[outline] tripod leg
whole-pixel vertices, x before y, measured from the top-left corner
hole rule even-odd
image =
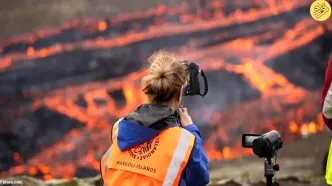
[[[266,179],[266,186],[273,186],[272,181],[273,175],[265,175]]]

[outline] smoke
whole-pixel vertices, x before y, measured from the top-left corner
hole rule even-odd
[[[255,88],[250,85],[250,84],[242,75],[229,72],[225,70],[221,70],[219,71],[209,71],[205,73],[208,79],[209,90],[208,94],[203,98],[198,96],[192,97],[184,97],[183,100],[184,106],[188,107],[190,111],[191,110],[196,110],[194,117],[195,121],[194,122],[198,125],[205,125],[210,122],[214,114],[219,112],[225,109],[229,106],[237,104],[241,102],[248,101],[259,98],[261,93]]]

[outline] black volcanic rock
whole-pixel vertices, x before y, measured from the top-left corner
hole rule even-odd
[[[69,85],[82,84],[82,83],[123,76],[131,72],[136,71],[142,66],[139,60],[138,54],[133,50],[129,48],[124,47],[119,49],[106,50],[108,49],[87,51],[81,50],[76,50],[71,52],[67,52],[39,59],[20,61],[16,62],[12,70],[0,73],[0,95],[6,97],[11,97],[22,94],[22,92],[31,90],[36,91],[44,91],[56,88],[62,88]]]
[[[268,61],[267,60],[265,64],[273,69],[274,71],[283,75],[292,83],[301,87],[311,90],[320,89],[323,83],[328,60],[332,50],[332,33],[328,33],[316,39],[310,43],[302,47],[292,51],[288,52],[284,55],[278,57]]]
[[[6,131],[1,132],[0,137],[0,170],[5,170],[9,168],[9,166],[13,165],[13,161],[12,157],[15,152],[19,153],[22,156],[23,160],[27,160],[42,149],[52,145],[58,140],[68,133],[71,129],[80,127],[85,126],[80,122],[58,113],[51,111],[46,108],[39,108],[36,112],[28,113],[22,118],[17,118],[8,126]]]
[[[100,174],[100,172],[93,169],[91,169],[83,167],[78,167],[76,172],[76,176],[82,178],[92,177],[90,176],[92,175],[96,175]]]

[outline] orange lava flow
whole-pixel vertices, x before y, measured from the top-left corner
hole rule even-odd
[[[302,19],[290,28],[286,27],[286,21],[280,21],[276,24],[271,23],[255,30],[263,33],[252,34],[203,48],[197,48],[205,42],[204,38],[194,39],[175,49],[178,55],[185,59],[197,62],[204,71],[218,71],[223,70],[242,75],[245,80],[262,94],[258,99],[247,101],[224,108],[213,109],[208,107],[212,112],[211,116],[206,116],[207,125],[214,128],[205,140],[204,147],[210,160],[226,160],[251,155],[252,151],[241,147],[241,135],[234,139],[229,131],[240,128],[249,133],[255,133],[258,129],[271,130],[276,129],[280,130],[287,140],[298,136],[312,134],[324,130],[324,124],[319,113],[320,92],[306,90],[293,84],[283,75],[272,70],[265,62],[286,54],[291,51],[303,47],[325,33],[324,28],[332,29],[332,23],[319,23],[308,17]],[[13,160],[20,165],[12,167],[6,172],[0,172],[0,178],[24,173],[34,176],[41,172],[45,180],[61,177],[68,180],[75,175],[78,167],[85,167],[99,171],[99,163],[101,156],[110,145],[110,131],[113,123],[127,113],[135,110],[137,106],[148,101],[146,96],[141,92],[140,78],[148,71],[140,70],[121,77],[98,82],[93,82],[52,90],[43,95],[33,92],[25,92],[34,98],[33,105],[22,109],[35,110],[43,107],[81,122],[85,126],[73,129],[53,145],[42,150],[32,158],[24,162],[19,154],[15,153]],[[180,23],[172,23],[162,22],[157,25],[150,26],[147,30],[131,32],[110,38],[100,38],[72,43],[56,44],[42,49],[28,48],[25,53],[11,53],[0,57],[0,69],[4,71],[15,70],[15,63],[26,60],[46,57],[80,48],[86,50],[118,47],[133,43],[166,36],[210,30],[253,21],[274,16],[298,8],[307,6],[313,1],[285,1],[281,3],[271,0],[266,2],[269,8],[261,9],[252,9],[245,11],[236,10],[226,17],[222,11],[216,12],[213,19],[207,20],[202,19],[201,15],[188,15],[186,3],[173,9],[162,6],[142,12],[121,15],[115,19],[119,22],[132,19],[165,14],[181,14]],[[41,34],[28,36],[10,40],[6,43],[23,42],[26,38],[30,42],[59,33],[60,29]],[[117,105],[117,100],[108,93],[122,90],[126,104],[122,106]],[[102,32],[108,29],[108,20],[99,21],[93,20],[93,28]],[[228,6],[218,1],[212,1],[211,7],[224,8]],[[88,106],[82,107],[75,103],[82,96]],[[215,39],[232,36],[232,32],[228,32],[223,35],[217,35]],[[232,63],[231,58],[240,59],[237,64]],[[105,104],[97,104],[94,100],[103,100]],[[207,112],[201,112],[200,117],[204,118]],[[222,147],[217,145],[219,141],[225,143]],[[261,44],[273,40],[270,44]],[[298,105],[293,107],[287,105]]]
[[[178,34],[180,34],[198,31],[202,31],[220,27],[225,27],[234,24],[246,23],[265,18],[288,11],[292,9],[306,6],[312,2],[308,0],[306,1],[294,1],[286,3],[278,4],[276,6],[267,8],[265,7],[258,10],[253,9],[246,11],[237,10],[232,14],[231,14],[226,17],[219,17],[217,16],[210,20],[206,21],[200,21],[198,18],[194,20],[189,24],[182,24],[164,23],[158,26],[152,25],[144,32],[128,32],[128,34],[121,35],[110,39],[104,38],[98,38],[94,40],[86,40],[81,42],[69,43],[62,45],[57,44],[31,52],[31,48],[24,53],[16,53],[6,56],[0,57],[0,70],[4,70],[16,61],[27,59],[43,58],[50,55],[54,55],[63,52],[71,51],[78,48],[89,49],[110,48],[127,45],[133,43],[149,39]],[[106,29],[106,22],[102,21],[97,24],[97,28],[102,31]],[[148,10],[147,14],[151,14]]]

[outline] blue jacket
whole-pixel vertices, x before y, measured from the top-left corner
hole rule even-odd
[[[193,124],[186,127],[185,129],[192,133],[195,137],[195,142],[190,158],[182,176],[180,182],[180,186],[203,186],[209,184],[208,160],[204,151],[203,146],[202,139],[199,131],[196,125]],[[153,128],[142,125],[142,120],[146,120],[146,113],[144,113],[144,119],[137,119],[137,111],[132,118],[133,115],[129,116],[131,119],[127,120],[126,118],[120,121],[118,127],[118,134],[117,138],[119,147],[122,152],[132,147],[143,143],[150,140],[163,130],[157,130]],[[158,119],[158,114],[153,113],[153,117],[157,116],[156,121],[160,121],[160,116]],[[180,124],[173,123],[168,126],[177,126]],[[132,122],[134,117],[135,119],[136,122]]]

